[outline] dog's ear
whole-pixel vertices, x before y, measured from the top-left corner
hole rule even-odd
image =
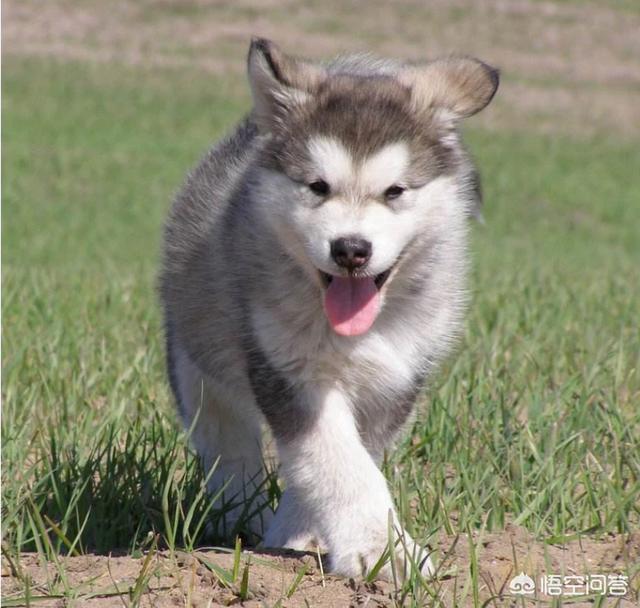
[[[254,102],[254,117],[261,130],[271,131],[277,123],[285,118],[287,112],[295,105],[304,103],[317,89],[326,76],[325,70],[319,66],[291,57],[282,52],[273,42],[260,38],[252,38],[248,58],[248,75]]]
[[[419,66],[408,66],[402,70],[399,76],[402,83],[411,86],[413,99],[418,109],[440,110],[455,120],[471,116],[486,107],[496,93],[499,83],[499,71],[477,59],[469,57],[450,57],[441,59]]]

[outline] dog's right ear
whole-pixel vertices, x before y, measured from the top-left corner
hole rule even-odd
[[[321,67],[286,55],[271,41],[261,38],[252,38],[248,58],[248,75],[254,102],[254,118],[261,131],[271,132],[277,124],[285,119],[288,111],[296,105],[305,103],[316,90],[326,77],[326,71]]]

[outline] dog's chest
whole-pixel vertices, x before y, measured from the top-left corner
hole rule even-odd
[[[260,347],[275,370],[286,377],[294,384],[311,386],[316,385],[324,386],[335,385],[354,399],[366,393],[394,393],[412,385],[419,367],[418,345],[401,336],[374,331],[355,339],[334,335],[323,318],[305,326],[304,331],[297,330],[295,326],[284,324],[267,309],[258,309],[253,314],[252,325]]]

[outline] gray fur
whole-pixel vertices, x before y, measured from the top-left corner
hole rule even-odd
[[[414,93],[415,68],[405,73],[403,64],[364,55],[342,57],[324,66],[314,66],[285,56],[271,42],[259,40],[252,44],[248,66],[257,108],[232,134],[212,148],[188,179],[172,206],[166,225],[161,287],[166,329],[169,376],[186,425],[190,426],[197,405],[185,402],[182,385],[195,386],[200,376],[206,390],[201,425],[215,425],[216,418],[253,421],[263,414],[284,453],[292,453],[325,432],[320,395],[336,390],[349,405],[362,443],[376,463],[410,418],[417,394],[427,377],[457,339],[466,303],[466,218],[480,209],[477,173],[458,136],[456,116],[438,106],[421,106]],[[339,139],[355,160],[367,158],[385,146],[402,140],[410,151],[407,187],[424,188],[443,175],[456,185],[451,203],[456,209],[440,212],[403,246],[384,291],[384,307],[366,336],[347,337],[334,334],[323,312],[323,288],[317,268],[304,253],[308,235],[297,234],[280,219],[282,206],[321,206],[303,186],[316,178],[307,144],[314,135]],[[304,504],[307,488],[296,481],[296,473],[304,463],[297,463],[289,479],[292,512],[312,512]],[[459,93],[466,115],[486,102],[487,92],[469,94],[462,84]],[[216,449],[202,433],[195,446],[211,461]],[[331,538],[332,526],[311,516],[310,527]],[[221,448],[223,461],[244,458],[241,449]],[[271,538],[283,543],[287,537],[281,521]],[[344,574],[349,571],[339,559],[334,562]],[[432,94],[423,82],[415,90]],[[433,99],[447,98],[439,88]],[[255,453],[246,468],[255,469]],[[295,534],[302,539],[306,523]],[[360,196],[353,204],[365,205]],[[184,359],[176,364],[177,351]],[[340,552],[328,539],[332,551]]]
[[[304,407],[294,384],[272,367],[267,358],[257,345],[253,344],[247,349],[247,360],[249,380],[258,406],[264,415],[274,435],[282,441],[288,442],[300,434],[308,432],[312,429],[315,417],[317,413]]]

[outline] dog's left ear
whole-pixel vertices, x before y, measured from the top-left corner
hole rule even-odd
[[[269,132],[281,121],[285,118],[288,111],[297,104],[302,104],[315,92],[326,77],[326,72],[322,67],[288,56],[269,40],[261,38],[252,38],[248,58],[248,74],[254,101],[254,117],[260,129]]]
[[[495,94],[499,84],[499,71],[477,59],[469,57],[450,57],[436,60],[422,66],[406,66],[399,75],[401,82],[411,88],[413,100],[418,109],[442,110],[454,120],[472,116],[487,106]]]

